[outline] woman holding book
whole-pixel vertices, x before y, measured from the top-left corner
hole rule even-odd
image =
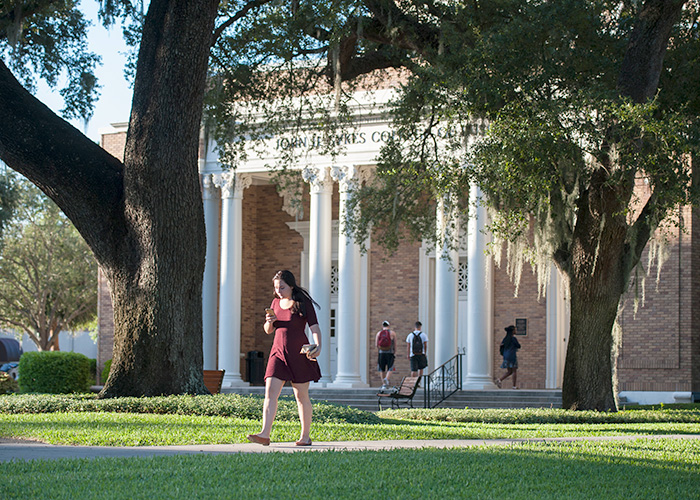
[[[297,285],[294,275],[287,270],[277,272],[273,279],[275,297],[266,312],[264,327],[265,333],[275,335],[265,374],[266,385],[263,412],[262,429],[260,433],[248,435],[248,439],[252,442],[269,446],[271,428],[277,411],[279,395],[286,381],[291,382],[297,403],[301,425],[301,435],[296,446],[311,446],[310,431],[312,416],[312,407],[309,395],[309,381],[318,381],[321,377],[319,365],[315,358],[321,353],[321,334],[314,307],[318,305],[304,288]],[[305,330],[307,324],[313,336],[313,344],[309,345]]]

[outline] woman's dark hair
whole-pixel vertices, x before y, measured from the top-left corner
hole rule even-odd
[[[273,281],[278,280],[284,281],[292,290],[292,296],[293,304],[291,310],[293,314],[298,314],[301,316],[306,316],[306,309],[305,302],[308,301],[316,307],[320,308],[317,302],[312,298],[307,290],[297,284],[293,273],[287,270],[281,270],[276,273],[273,278]]]
[[[516,327],[513,325],[509,325],[509,326],[505,328],[505,330],[507,334],[507,336],[512,336],[514,335],[516,331]]]

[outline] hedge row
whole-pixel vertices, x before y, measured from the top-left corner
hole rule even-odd
[[[245,396],[233,394],[224,394],[195,396],[129,397],[105,399],[97,399],[95,395],[83,395],[14,394],[0,397],[0,413],[40,413],[63,412],[106,412],[170,414],[218,416],[257,420],[262,418],[263,397]],[[373,413],[322,401],[314,401],[314,422],[377,424],[381,420]],[[280,397],[276,420],[298,421],[298,410],[295,400],[290,397]]]
[[[386,410],[377,414],[322,401],[314,401],[314,422],[378,424],[383,419],[401,419],[431,422],[473,422],[511,424],[583,424],[677,422],[700,423],[700,405],[694,405],[688,408],[635,409],[611,413],[540,408],[514,409],[416,409]],[[257,420],[262,418],[263,397],[226,394],[199,396],[126,397],[99,400],[95,395],[10,394],[0,397],[0,412],[7,413],[95,412],[146,413],[219,416]],[[290,421],[298,421],[298,411],[294,398],[281,396],[276,419]]]
[[[700,405],[690,409],[675,409],[671,408],[655,409],[640,409],[628,410],[611,413],[592,411],[579,411],[545,408],[503,409],[413,409],[387,410],[378,413],[381,417],[434,422],[472,422],[514,424],[564,424],[568,423],[577,424],[633,423],[675,422],[700,423]]]

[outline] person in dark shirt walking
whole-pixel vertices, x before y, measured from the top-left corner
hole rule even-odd
[[[514,336],[516,330],[515,326],[511,325],[505,328],[506,334],[500,346],[500,351],[503,357],[501,368],[505,368],[507,371],[502,377],[494,379],[494,383],[500,388],[502,387],[502,381],[512,375],[513,389],[517,389],[517,370],[518,366],[517,357],[517,351],[522,347]]]

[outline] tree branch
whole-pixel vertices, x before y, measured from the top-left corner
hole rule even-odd
[[[436,49],[439,45],[440,33],[438,29],[426,23],[422,23],[412,18],[399,8],[394,0],[364,0],[365,6],[369,9],[377,23],[381,26],[381,30],[373,27],[371,22],[367,27],[367,39],[383,43],[389,43],[397,47],[413,51],[425,55]]]
[[[226,29],[234,24],[235,22],[244,17],[252,10],[270,2],[272,0],[253,0],[244,5],[239,11],[216,28],[215,27],[212,43],[213,45],[218,40]]]
[[[685,0],[647,0],[642,7],[632,32],[627,50],[620,71],[618,82],[618,89],[622,96],[631,98],[633,102],[642,103],[650,99],[656,94],[664,57],[672,29],[674,25],[680,16]]]
[[[124,236],[125,225],[123,215],[123,164],[51,111],[51,110],[25,90],[1,60],[0,62],[0,116],[4,117],[0,125],[0,159],[34,183],[55,202],[71,220],[100,260],[108,256]]]

